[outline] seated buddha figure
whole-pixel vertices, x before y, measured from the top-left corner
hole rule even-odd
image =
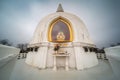
[[[65,40],[65,36],[63,32],[59,32],[57,36],[57,40],[60,41],[64,41]]]

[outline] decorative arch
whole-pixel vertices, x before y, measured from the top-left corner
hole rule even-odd
[[[48,41],[53,42],[72,42],[73,40],[73,30],[70,22],[66,19],[62,17],[59,17],[55,19],[50,23],[48,31]]]

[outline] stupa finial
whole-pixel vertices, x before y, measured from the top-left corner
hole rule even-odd
[[[59,4],[56,12],[64,12],[64,11],[61,4]]]

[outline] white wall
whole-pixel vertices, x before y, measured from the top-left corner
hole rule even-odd
[[[15,57],[19,54],[20,49],[15,48],[13,47],[2,45],[0,43],[0,67],[7,63],[7,62]]]
[[[114,73],[118,79],[116,80],[119,80],[120,78],[119,74],[120,76],[120,46],[116,46],[114,47],[110,47],[105,49],[106,54],[112,67]]]

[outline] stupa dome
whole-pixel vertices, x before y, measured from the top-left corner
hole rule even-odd
[[[37,27],[34,33],[32,41],[29,43],[32,44],[43,42],[47,42],[51,41],[48,39],[50,38],[49,35],[50,35],[49,30],[53,22],[54,25],[54,21],[55,22],[59,20],[62,20],[63,22],[68,23],[68,24],[71,28],[71,35],[69,36],[72,36],[71,42],[79,42],[93,44],[93,42],[90,37],[87,29],[83,21],[77,16],[73,14],[66,12],[65,13],[61,7],[60,8],[58,7],[57,11],[54,13],[50,14],[46,16],[42,19],[41,20],[37,26]]]

